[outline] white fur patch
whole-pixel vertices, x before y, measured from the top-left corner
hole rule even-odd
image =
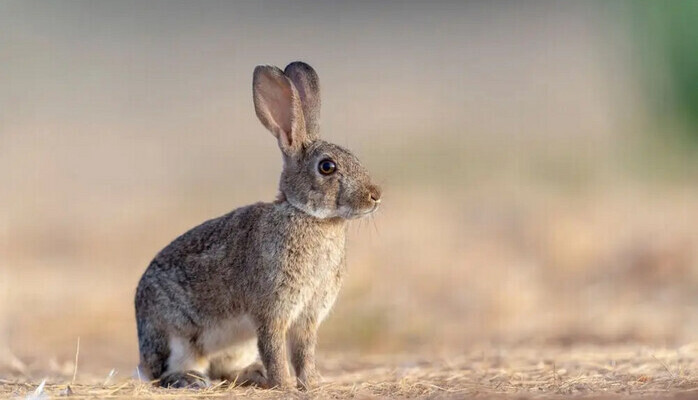
[[[244,315],[223,321],[215,326],[207,329],[200,335],[199,342],[205,355],[211,355],[229,348],[238,344],[243,344],[252,341],[256,342],[256,328],[251,318],[247,315]]]
[[[221,355],[226,355],[225,359],[227,364],[226,368],[230,370],[240,370],[250,365],[256,361],[258,357],[257,336],[255,326],[251,318],[247,314],[239,317],[226,320],[215,326],[204,331],[201,335],[199,341],[203,351],[209,359]]]
[[[221,356],[221,359],[224,364],[224,368],[229,371],[240,371],[251,365],[258,360],[258,349],[256,337],[253,339],[242,342],[238,342],[234,345],[227,348],[217,354]]]
[[[333,306],[336,298],[336,293],[334,296],[328,295],[321,307],[321,308],[318,313],[318,317],[317,324],[319,325],[326,318]]]
[[[182,371],[193,370],[204,373],[208,367],[207,360],[196,353],[192,345],[189,340],[175,336],[169,338],[170,354],[168,361],[168,371]]]

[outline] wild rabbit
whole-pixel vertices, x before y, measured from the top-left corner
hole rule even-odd
[[[283,159],[278,199],[272,203],[259,203],[240,208],[193,228],[176,239],[156,255],[141,278],[136,291],[135,302],[140,354],[140,373],[166,387],[203,387],[212,379],[254,383],[266,387],[293,387],[287,363],[287,346],[300,389],[310,387],[319,379],[315,366],[315,348],[318,328],[335,301],[344,275],[345,234],[348,220],[369,215],[377,209],[381,199],[381,189],[372,183],[367,171],[350,151],[319,139],[320,92],[317,74],[308,64],[294,61],[283,70],[272,66],[259,66],[254,69],[253,96],[256,114],[264,126],[277,138]]]

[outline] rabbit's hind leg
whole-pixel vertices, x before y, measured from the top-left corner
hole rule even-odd
[[[167,372],[160,379],[159,385],[163,387],[180,388],[202,388],[210,385],[209,381],[205,374],[209,366],[208,361],[194,345],[192,340],[176,336],[171,336],[168,343],[170,350],[169,356],[167,360]]]
[[[264,386],[266,382],[266,376],[263,366],[258,360],[257,338],[238,343],[211,358],[209,373],[210,379],[216,379],[225,380],[234,385],[247,385]]]
[[[166,388],[182,388],[201,389],[210,386],[210,382],[206,376],[195,370],[169,372],[163,375],[159,381],[159,386]]]
[[[143,319],[138,319],[138,332],[140,356],[139,374],[142,374],[147,380],[154,379],[158,379],[166,372],[167,366],[167,360],[170,355],[170,350],[167,333],[161,330],[157,329],[154,325]]]
[[[159,385],[165,387],[204,387],[208,385],[208,381],[203,373],[207,367],[206,360],[200,356],[189,340],[172,336],[162,329],[157,329],[155,325],[141,318],[138,322],[139,345],[141,358],[139,373],[143,373],[147,379],[157,379]]]

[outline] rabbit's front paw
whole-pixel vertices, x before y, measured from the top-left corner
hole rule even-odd
[[[321,381],[321,377],[317,371],[314,370],[302,373],[297,379],[297,385],[298,389],[303,390],[309,390],[314,388],[318,386]]]
[[[160,378],[159,383],[160,386],[166,388],[182,388],[201,389],[210,386],[210,383],[206,376],[196,371],[192,371],[176,372],[167,373]]]
[[[262,387],[269,389],[288,390],[293,390],[296,388],[291,380],[289,379],[286,380],[280,379],[267,378],[266,381]]]

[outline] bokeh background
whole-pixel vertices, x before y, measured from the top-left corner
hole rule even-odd
[[[281,160],[274,140],[255,118],[251,94],[252,69],[259,64],[283,65],[300,58],[319,71],[323,92],[322,129],[324,137],[354,150],[386,190],[383,207],[373,219],[351,223],[348,255],[349,275],[336,307],[321,331],[322,352],[456,354],[485,345],[640,343],[676,346],[698,340],[698,1],[573,2],[359,2],[0,1],[0,356],[0,363],[59,369],[74,358],[77,337],[81,339],[80,366],[101,374],[115,367],[128,372],[138,361],[132,297],[140,275],[156,252],[189,227],[245,204],[274,198]]]

